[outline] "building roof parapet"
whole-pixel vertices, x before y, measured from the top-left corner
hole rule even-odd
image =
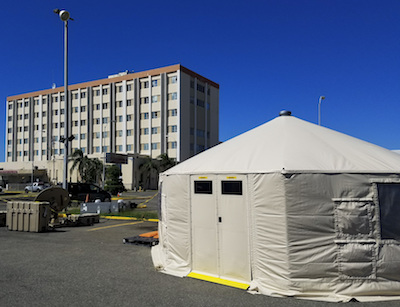
[[[68,85],[69,91],[78,90],[76,89],[83,88],[94,87],[100,85],[104,85],[112,83],[117,83],[126,80],[131,80],[150,76],[159,75],[163,73],[168,73],[180,70],[185,73],[192,76],[197,78],[203,82],[208,83],[215,87],[219,89],[219,84],[212,81],[179,64],[178,64],[168,66],[144,71],[132,73],[120,76],[116,76],[112,78],[106,78],[75,84]],[[64,86],[56,88],[41,90],[7,97],[7,101],[11,101],[16,100],[43,95],[52,94],[60,92],[64,92]]]

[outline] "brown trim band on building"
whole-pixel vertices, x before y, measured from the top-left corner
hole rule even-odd
[[[170,66],[158,68],[140,72],[128,74],[126,75],[115,77],[80,83],[67,86],[70,91],[76,90],[80,88],[95,87],[95,86],[108,84],[120,82],[124,80],[129,80],[146,77],[148,76],[159,75],[163,73],[170,73],[175,71],[180,70],[192,76],[197,78],[203,82],[209,83],[211,85],[219,89],[219,84],[216,83],[202,76],[179,64],[175,64]],[[64,92],[64,86],[53,89],[49,89],[43,90],[22,94],[7,97],[7,101],[17,100],[26,98],[31,97],[42,95],[52,94],[60,92]]]

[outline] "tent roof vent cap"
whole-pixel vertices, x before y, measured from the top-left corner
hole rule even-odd
[[[291,116],[292,112],[287,110],[282,110],[281,112],[280,110],[279,116]]]

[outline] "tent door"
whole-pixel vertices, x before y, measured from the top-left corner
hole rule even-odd
[[[251,276],[249,250],[249,243],[247,193],[247,177],[244,175],[213,175],[211,176],[192,176],[191,183],[192,189],[191,193],[192,213],[192,240],[193,270],[203,273],[214,275],[218,277],[237,281],[250,282]]]

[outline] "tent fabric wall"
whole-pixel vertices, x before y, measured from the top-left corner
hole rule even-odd
[[[159,225],[160,244],[152,248],[153,261],[156,268],[163,269],[167,273],[178,276],[186,276],[190,271],[191,247],[190,212],[190,206],[186,205],[190,203],[189,186],[189,176],[170,176],[160,175],[161,205],[161,217]]]
[[[178,276],[185,276],[193,270],[192,205],[192,193],[191,175],[218,180],[224,174],[247,176],[247,202],[250,251],[251,280],[249,291],[274,296],[289,296],[330,301],[348,301],[352,298],[365,301],[400,299],[400,233],[399,228],[384,226],[400,215],[400,207],[395,204],[387,205],[396,197],[400,200],[400,155],[366,142],[290,117],[280,117],[194,157],[170,169],[160,176],[161,201],[160,244],[152,249],[153,263],[160,271]],[[381,184],[391,183],[399,185],[398,190]]]

